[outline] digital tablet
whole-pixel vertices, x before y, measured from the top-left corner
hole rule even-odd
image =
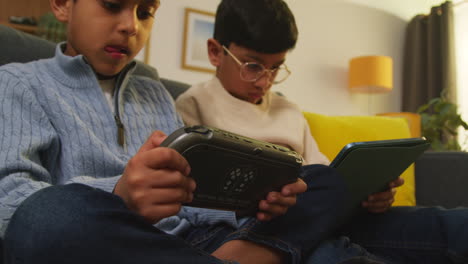
[[[347,184],[349,193],[348,207],[351,213],[359,207],[362,201],[366,200],[370,194],[387,190],[390,182],[397,179],[421,154],[429,148],[430,144],[425,138],[408,138],[404,139],[398,139],[375,141],[357,142],[348,144],[342,149],[331,163],[330,166],[336,168]]]
[[[189,176],[194,178],[197,184],[193,200],[188,206],[210,208],[235,211],[240,214],[252,214],[256,212],[260,200],[265,198],[269,191],[278,191],[286,184],[297,181],[303,160],[299,154],[285,147],[254,139],[212,127],[204,126],[187,126],[177,130],[170,135],[162,142],[161,146],[173,148],[186,158],[191,168],[191,172]]]

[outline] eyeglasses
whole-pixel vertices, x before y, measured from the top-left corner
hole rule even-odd
[[[291,73],[285,64],[273,69],[267,69],[261,64],[253,62],[249,62],[243,63],[222,44],[223,49],[235,60],[240,67],[240,76],[242,80],[249,82],[255,82],[261,78],[265,73],[269,72],[269,79],[273,84],[277,84],[282,82],[288,78]]]

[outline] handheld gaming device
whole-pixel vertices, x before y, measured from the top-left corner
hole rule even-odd
[[[268,192],[280,190],[283,185],[296,181],[299,176],[299,171],[304,159],[298,153],[282,146],[250,138],[212,127],[204,126],[187,126],[177,130],[170,135],[162,142],[161,146],[173,148],[186,158],[191,167],[190,176],[194,178],[197,184],[193,201],[188,206],[210,208],[235,211],[242,214],[251,214],[256,212],[259,201],[265,198]]]
[[[405,138],[403,139],[396,139],[360,142],[354,142],[347,145],[342,149],[331,163],[330,166],[336,169],[342,177],[348,188],[347,211],[348,215],[350,216],[359,211],[363,210],[360,203],[367,198],[370,194],[387,190],[390,182],[397,179],[417,158],[429,148],[430,144],[425,138]]]

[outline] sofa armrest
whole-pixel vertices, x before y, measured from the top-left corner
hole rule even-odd
[[[0,52],[0,65],[1,65],[13,62],[19,62],[23,63],[44,58],[53,57],[55,49],[55,44],[49,41],[45,40],[33,35],[22,32],[5,25],[0,25],[0,41],[2,48]]]
[[[160,80],[167,89],[173,98],[175,100],[176,100],[178,96],[187,90],[190,86],[189,84],[173,80],[164,78],[161,78]]]
[[[426,206],[442,206],[448,208],[452,208],[460,206],[468,206],[468,152],[457,152],[426,152],[416,161],[415,166],[416,198],[417,205]]]

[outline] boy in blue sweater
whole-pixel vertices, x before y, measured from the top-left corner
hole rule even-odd
[[[226,263],[223,259],[244,263],[299,263],[302,254],[312,248],[332,230],[338,217],[335,212],[342,202],[340,179],[333,171],[323,166],[309,167],[303,174],[314,175],[316,192],[302,180],[283,187],[280,192],[272,192],[261,202],[256,217],[238,219],[234,212],[188,207],[181,204],[191,201],[196,184],[189,176],[190,167],[186,160],[174,150],[158,147],[167,135],[184,124],[176,113],[171,97],[160,83],[132,74],[135,64],[132,60],[141,49],[149,36],[159,0],[50,0],[51,8],[58,20],[67,23],[68,35],[66,43],[58,44],[54,58],[23,64],[10,64],[0,68],[0,234],[4,241],[6,263]],[[318,217],[325,212],[330,212],[327,217]],[[301,202],[295,197],[301,193]]]

